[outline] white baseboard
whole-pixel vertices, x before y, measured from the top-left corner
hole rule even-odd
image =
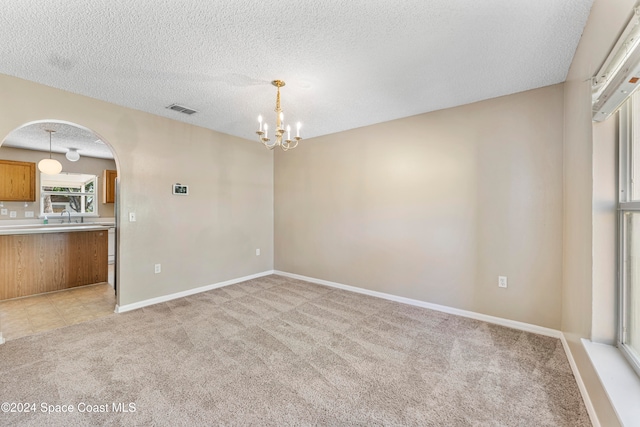
[[[560,339],[562,344],[570,366],[582,397],[593,427],[601,427],[601,426],[594,407],[582,378],[576,363],[564,334],[561,334]]]
[[[548,328],[526,323],[497,317],[474,312],[417,300],[385,293],[370,290],[300,275],[281,271],[275,269],[274,273],[280,275],[349,291],[407,304],[474,319],[511,328],[556,338],[560,338],[563,334],[558,330]]]
[[[269,275],[274,273],[273,269],[267,271],[226,281],[204,286],[175,293],[158,297],[120,306],[116,305],[115,312],[118,313],[122,313],[148,306],[184,297],[230,285],[257,278]]]

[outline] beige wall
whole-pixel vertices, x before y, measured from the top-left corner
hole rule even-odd
[[[110,203],[106,204],[101,202],[102,198],[102,173],[104,169],[116,170],[115,160],[93,158],[82,156],[77,162],[71,162],[66,159],[64,154],[53,153],[52,157],[58,160],[63,166],[63,172],[92,174],[98,176],[98,213],[100,217],[114,217],[114,204]],[[21,161],[37,163],[42,159],[49,156],[49,152],[43,152],[0,146],[0,159]],[[33,203],[29,203],[27,208],[24,207],[24,202],[3,202],[6,208],[17,212],[17,219],[25,219],[24,211],[33,211],[37,219],[40,211],[40,173],[36,168],[36,201]],[[0,215],[0,221],[11,219],[9,215],[4,216]],[[4,134],[0,139],[0,144],[5,136]]]
[[[593,291],[591,340],[611,345],[616,345],[617,288],[616,284],[617,270],[617,205],[618,151],[618,119],[617,115],[603,122],[593,124],[593,243],[592,257],[593,261]]]
[[[563,86],[558,85],[308,140],[291,152],[275,154],[275,267],[279,270],[552,328],[560,329],[561,313],[562,244],[562,170]],[[509,289],[497,287],[498,275],[508,275]]]
[[[25,123],[40,120],[59,120],[78,124],[89,129],[110,145],[115,153],[121,181],[119,262],[120,278],[119,304],[122,305],[270,270],[273,266],[273,153],[249,141],[153,115],[125,108],[15,78],[0,76],[0,119],[0,139]],[[170,187],[177,182],[190,185],[190,196],[172,196]],[[128,212],[137,212],[137,222],[127,222]],[[162,263],[162,273],[154,274],[154,263]],[[255,256],[255,248],[261,248],[261,256]]]
[[[607,247],[611,247],[611,241],[602,233],[611,228],[611,180],[601,181],[594,184],[594,180],[601,180],[611,169],[612,154],[610,150],[615,150],[615,126],[610,123],[597,125],[595,132],[591,120],[591,102],[590,77],[597,72],[631,15],[636,0],[595,0],[588,21],[571,66],[565,86],[564,179],[564,256],[562,329],[602,426],[619,426],[617,418],[579,339],[598,335],[601,339],[610,332],[611,320],[594,328],[593,321],[605,320],[607,307],[611,307],[611,296],[606,294],[614,287],[605,277],[610,274],[611,253],[606,254]],[[606,259],[593,262],[594,257],[605,255]],[[603,300],[599,297],[603,295],[607,297]]]

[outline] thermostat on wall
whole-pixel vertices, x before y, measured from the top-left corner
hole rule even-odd
[[[175,195],[188,195],[188,185],[183,185],[179,183],[177,183],[173,185],[173,189],[172,193]]]

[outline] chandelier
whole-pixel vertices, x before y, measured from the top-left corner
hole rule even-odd
[[[291,139],[291,129],[289,125],[286,126],[287,137],[283,140],[285,132],[284,121],[284,116],[280,104],[280,88],[285,86],[285,82],[281,80],[275,80],[270,83],[277,87],[276,107],[275,112],[277,113],[276,118],[275,141],[269,145],[268,128],[268,124],[263,124],[263,119],[261,115],[258,118],[259,124],[259,128],[256,132],[259,140],[266,148],[273,150],[276,146],[280,146],[283,151],[295,148],[302,139],[300,136],[300,129],[301,125],[298,121],[296,128],[296,136]]]

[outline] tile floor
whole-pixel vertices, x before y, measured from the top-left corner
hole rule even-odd
[[[0,301],[0,329],[5,340],[14,339],[44,331],[58,328],[113,314],[116,302],[114,289],[108,282],[56,292],[9,300]]]

